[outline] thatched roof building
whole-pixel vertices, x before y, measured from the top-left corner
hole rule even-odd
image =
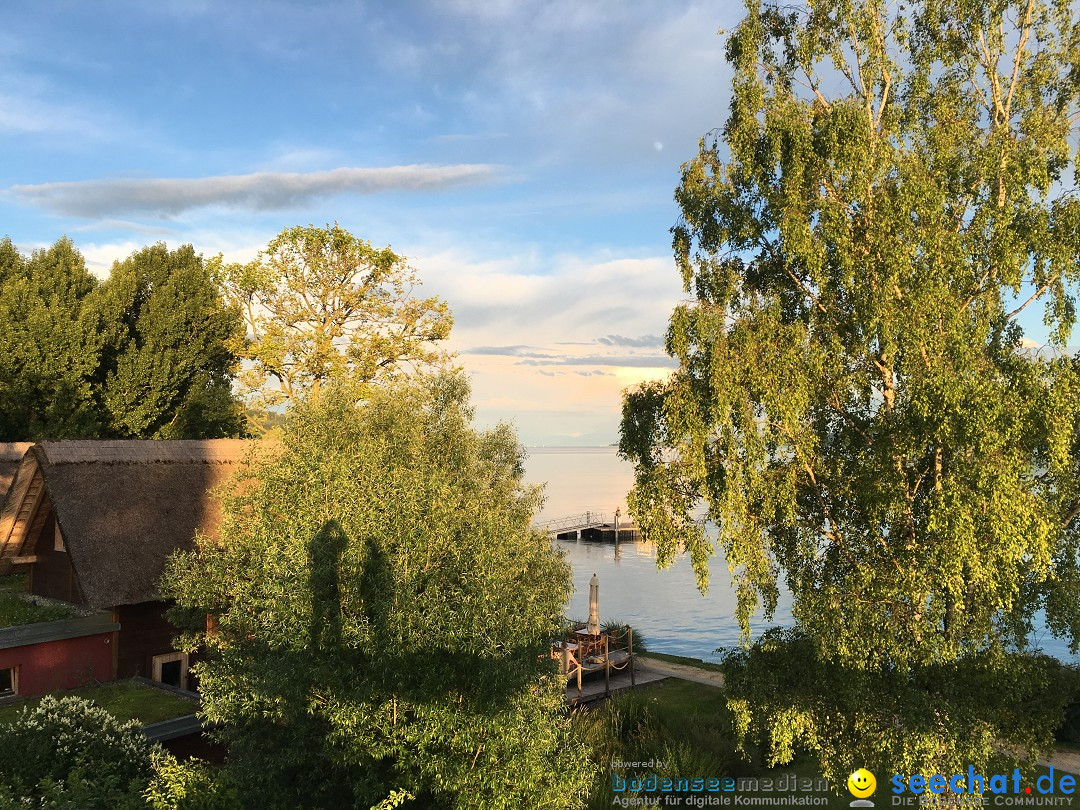
[[[9,489],[19,465],[27,450],[33,445],[29,442],[18,442],[14,443],[0,443],[0,503],[2,503],[6,494]]]
[[[240,440],[162,441],[122,440],[68,440],[36,442],[24,455],[0,513],[0,569],[21,563],[40,568],[42,582],[54,551],[69,560],[67,598],[98,609],[156,600],[155,586],[171,551],[192,547],[196,531],[213,537],[221,521],[218,503],[209,493],[229,480],[254,443]]]

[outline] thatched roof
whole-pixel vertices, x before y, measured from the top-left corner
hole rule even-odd
[[[31,447],[32,443],[26,442],[19,442],[15,443],[0,443],[0,503],[1,505],[10,487],[20,463],[27,450]]]
[[[35,471],[40,472],[86,602],[95,609],[156,599],[156,586],[166,559],[173,550],[192,548],[196,530],[213,537],[221,520],[217,501],[208,493],[228,481],[253,444],[242,440],[160,441],[124,440],[41,441],[31,448]],[[17,531],[8,541],[9,553],[28,553],[25,547],[17,551]],[[32,473],[24,467],[19,476]]]

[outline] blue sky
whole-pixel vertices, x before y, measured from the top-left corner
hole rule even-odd
[[[26,252],[69,234],[98,273],[146,243],[192,244],[204,254],[249,259],[285,226],[337,221],[356,234],[408,256],[428,291],[445,297],[456,316],[452,345],[472,378],[479,423],[511,418],[527,444],[602,444],[616,440],[621,389],[667,372],[670,364],[660,345],[671,308],[683,296],[671,256],[669,229],[678,216],[672,196],[681,162],[694,155],[698,137],[723,122],[729,78],[717,29],[736,23],[740,7],[727,3],[452,0],[448,2],[214,3],[192,0],[102,3],[42,2],[7,4],[0,44],[0,227]]]
[[[724,122],[730,77],[717,31],[737,24],[742,4],[685,0],[307,2],[174,0],[83,2],[7,2],[0,48],[0,229],[26,252],[69,234],[102,277],[114,261],[156,240],[246,261],[286,226],[337,221],[355,234],[409,256],[428,292],[445,297],[456,316],[451,345],[472,378],[479,424],[512,419],[526,444],[605,444],[616,440],[621,389],[671,370],[661,345],[671,308],[683,297],[667,233],[679,214],[672,198],[681,163],[695,154],[698,137]]]

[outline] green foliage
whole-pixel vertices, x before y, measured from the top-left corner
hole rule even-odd
[[[6,237],[0,244],[0,440],[21,440],[33,437],[67,438],[98,435],[102,426],[92,383],[100,344],[92,309],[86,302],[97,283],[71,241],[63,238],[50,248],[35,251],[29,258],[22,257]]]
[[[189,244],[171,251],[160,242],[114,264],[108,280],[96,291],[104,337],[101,358],[96,374],[111,436],[126,438],[219,438],[239,435],[243,425],[243,410],[232,394],[231,385],[236,359],[226,345],[242,337],[243,327],[239,311],[225,307],[214,275]]]
[[[681,366],[668,382],[647,385],[625,399],[621,451],[637,465],[630,508],[663,564],[688,549],[703,590],[714,549],[722,549],[738,586],[738,619],[747,638],[751,613],[775,609],[781,576],[793,594],[793,613],[803,633],[798,660],[817,661],[838,679],[820,687],[846,707],[849,737],[833,733],[827,710],[808,711],[782,693],[770,698],[749,681],[731,690],[753,726],[769,729],[774,758],[790,755],[793,738],[817,746],[832,780],[863,763],[879,713],[861,679],[887,691],[893,733],[910,735],[904,749],[885,744],[879,751],[911,764],[924,754],[988,756],[987,732],[1024,748],[1048,732],[998,716],[993,693],[1027,671],[1028,661],[1005,652],[1024,643],[1034,612],[1044,606],[1051,630],[1076,642],[1080,625],[1080,361],[1061,356],[1075,319],[1075,294],[1080,275],[1080,200],[1072,193],[1078,169],[1069,130],[1080,109],[1080,52],[1069,3],[933,0],[910,8],[867,1],[787,9],[748,0],[746,17],[726,43],[733,74],[731,110],[723,132],[704,138],[676,193],[683,219],[673,230],[675,253],[690,300],[672,314],[666,345]],[[1026,306],[1041,302],[1054,350],[1039,358],[1025,350],[1017,319]],[[937,682],[979,671],[968,696]],[[701,501],[718,533],[714,541],[698,517]],[[931,698],[944,724],[921,720]],[[964,750],[957,737],[967,730],[980,742]]]
[[[198,760],[179,761],[164,751],[156,751],[153,757],[155,775],[144,794],[147,805],[155,810],[233,810],[242,806],[227,770],[212,767]]]
[[[972,763],[986,763],[1004,759],[1002,741],[1008,740],[1016,754],[1010,756],[1009,769],[1020,765],[1019,754],[1034,762],[1052,746],[1052,731],[1061,724],[1064,708],[1074,690],[1075,677],[1056,660],[1039,655],[988,650],[953,661],[919,666],[908,672],[878,668],[851,668],[819,656],[812,641],[800,631],[773,629],[748,649],[732,649],[723,663],[737,737],[762,746],[769,766],[790,761],[800,749],[818,756],[823,773],[841,775],[859,767],[905,774],[958,773]]]
[[[145,807],[141,794],[152,777],[152,747],[135,723],[122,724],[106,711],[85,700],[72,697],[59,698],[45,697],[37,706],[23,710],[14,722],[0,727],[0,737],[5,742],[0,748],[0,808],[24,807],[23,799],[38,802],[33,806],[85,810]]]
[[[230,764],[245,805],[263,807],[366,807],[410,793],[418,806],[468,808],[577,807],[586,777],[581,747],[572,744],[562,710],[564,695],[547,652],[571,585],[569,567],[529,525],[541,494],[522,485],[522,451],[508,426],[480,434],[469,428],[468,387],[460,376],[368,388],[360,405],[356,389],[333,387],[294,408],[274,456],[255,464],[240,493],[226,497],[221,543],[200,541],[197,551],[176,556],[169,565],[164,586],[185,615],[212,613],[215,629],[189,634],[182,643],[208,653],[197,667],[204,710],[230,748]]]
[[[1063,675],[1064,685],[1062,690],[1065,701],[1062,723],[1055,729],[1054,736],[1056,742],[1075,746],[1080,743],[1080,668],[1075,665],[1070,665],[1065,667]]]
[[[322,384],[343,376],[355,382],[382,379],[444,363],[448,355],[436,344],[448,336],[453,320],[445,303],[434,297],[413,297],[419,281],[405,259],[387,247],[379,249],[336,225],[296,227],[284,229],[252,263],[218,265],[229,300],[244,313],[249,335],[232,343],[237,353],[253,363],[240,377],[251,408],[261,411],[286,403],[294,403],[310,393],[317,396]]]
[[[189,245],[170,252],[163,244],[148,247],[115,264],[109,279],[101,285],[87,270],[82,257],[68,238],[24,259],[7,238],[0,243],[0,441],[54,438],[210,438],[239,435],[243,424],[243,411],[230,390],[236,359],[226,344],[240,338],[243,328],[239,313],[224,306],[215,276]]]

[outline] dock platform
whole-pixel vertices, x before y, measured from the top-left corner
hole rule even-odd
[[[625,692],[641,686],[658,682],[670,677],[665,673],[643,667],[635,662],[635,675],[633,684],[627,671],[612,678],[606,689],[603,677],[592,678],[583,682],[580,694],[573,678],[566,688],[566,703],[571,708],[587,705],[603,700],[607,697]]]
[[[639,540],[640,534],[637,526],[629,521],[619,521],[618,510],[615,516],[615,522],[609,522],[605,513],[590,511],[584,513],[550,520],[535,524],[533,528],[544,531],[560,540],[577,540],[618,542]]]

